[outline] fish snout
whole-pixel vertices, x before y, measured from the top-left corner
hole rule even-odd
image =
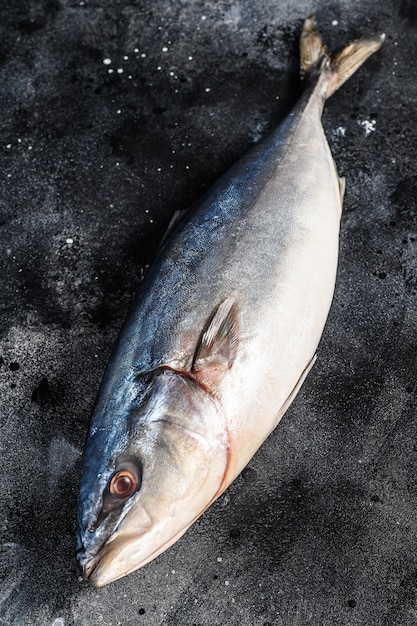
[[[102,540],[99,541],[99,548],[98,545],[98,538],[97,533],[89,530],[82,531],[80,528],[77,534],[77,541],[75,554],[78,566],[84,580],[89,581],[92,574],[98,563],[101,559],[101,552],[100,548],[102,545]]]
[[[97,564],[97,559],[94,558],[94,555],[89,554],[85,549],[84,546],[79,546],[76,551],[76,558],[79,569],[84,580],[88,581]]]

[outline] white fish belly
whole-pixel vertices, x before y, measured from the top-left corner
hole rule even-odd
[[[230,442],[230,455],[228,471],[223,487],[227,486],[241,471],[282,416],[282,408],[314,355],[324,327],[333,295],[337,267],[339,227],[341,208],[339,182],[333,160],[318,117],[307,124],[301,121],[292,141],[292,145],[256,203],[254,210],[260,217],[261,227],[252,229],[259,241],[253,248],[248,245],[248,252],[252,257],[247,264],[260,262],[261,256],[264,276],[263,282],[258,273],[250,291],[240,294],[241,328],[241,342],[238,356],[221,389],[221,401],[226,417]]]

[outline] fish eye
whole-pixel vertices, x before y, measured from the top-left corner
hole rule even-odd
[[[120,507],[140,489],[141,485],[141,469],[136,463],[125,461],[112,475],[109,480],[108,484],[103,494],[102,507],[96,519],[90,526],[89,531],[94,532],[111,512],[116,510]]]
[[[138,490],[139,484],[139,479],[137,473],[130,469],[125,468],[115,472],[111,478],[109,484],[109,491],[112,496],[117,499],[124,500],[130,497]]]

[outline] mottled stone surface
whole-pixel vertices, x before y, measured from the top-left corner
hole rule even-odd
[[[1,408],[0,575],[0,624],[14,626],[157,626],[162,625],[199,626],[408,626],[417,623],[417,473],[416,356],[417,326],[416,103],[417,11],[413,0],[322,0],[317,3],[319,29],[332,50],[359,36],[387,32],[386,46],[327,103],[323,123],[340,172],[348,180],[341,229],[341,254],[335,297],[313,372],[286,416],[235,483],[174,547],[143,569],[99,591],[80,581],[74,557],[75,511],[80,458],[93,402],[111,349],[134,294],[173,212],[186,207],[254,142],[266,133],[286,114],[299,95],[297,47],[302,20],[315,7],[311,1],[192,0],[18,0],[0,4],[0,274],[0,398]]]

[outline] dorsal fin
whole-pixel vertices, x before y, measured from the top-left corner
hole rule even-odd
[[[239,337],[238,316],[238,307],[234,297],[228,297],[219,304],[209,319],[208,323],[202,334],[196,350],[192,366],[192,373],[196,379],[210,387],[217,384],[226,370],[231,368],[236,357],[237,353]]]
[[[188,208],[183,210],[179,210],[175,211],[161,240],[158,249],[159,251],[163,247],[181,219],[186,212],[187,214]]]

